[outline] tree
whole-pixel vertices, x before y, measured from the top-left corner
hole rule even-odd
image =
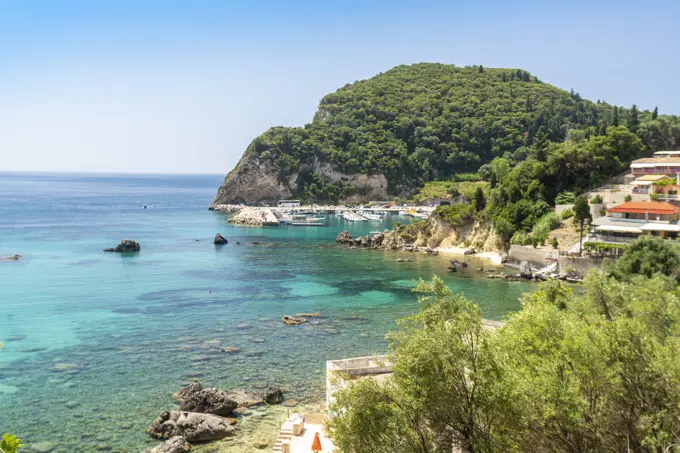
[[[637,106],[633,105],[629,113],[628,123],[627,125],[629,130],[634,133],[636,132],[640,123]]]
[[[562,281],[542,283],[535,292],[522,296],[522,309],[506,318],[505,326],[495,331],[483,329],[478,307],[451,292],[437,277],[431,284],[419,283],[416,290],[423,292],[420,313],[399,322],[400,330],[391,334],[393,375],[380,385],[371,380],[360,380],[335,393],[336,403],[330,407],[335,415],[328,425],[332,439],[341,451],[356,453],[447,453],[453,451],[484,453],[508,452],[557,453],[622,452],[651,453],[672,452],[680,440],[680,361],[676,360],[680,339],[680,300],[675,292],[676,282],[659,274],[650,279],[639,275],[623,282],[604,273],[593,271],[584,281],[585,291],[575,292]]]
[[[486,205],[486,197],[485,197],[483,189],[481,187],[477,187],[476,191],[475,192],[475,199],[474,201],[475,207],[477,211],[481,211],[485,209]]]
[[[620,279],[629,279],[633,276],[638,275],[642,275],[649,278],[658,273],[667,276],[673,275],[680,266],[680,256],[677,245],[666,240],[648,235],[643,235],[631,244],[617,261],[612,274]]]
[[[612,120],[611,125],[617,127],[619,126],[619,111],[618,106],[615,106],[614,108]]]
[[[16,435],[4,434],[0,442],[0,453],[17,453],[22,445],[21,443],[21,439],[18,439]]]
[[[503,420],[502,412],[512,411],[510,401],[505,398],[507,391],[498,375],[503,371],[494,361],[493,352],[488,341],[490,333],[482,326],[479,307],[460,296],[453,295],[440,278],[435,277],[431,284],[420,281],[415,290],[424,294],[419,300],[422,308],[420,312],[399,322],[401,329],[391,334],[393,373],[391,380],[382,387],[374,383],[360,383],[336,394],[336,404],[331,407],[336,415],[329,424],[329,431],[338,448],[343,451],[358,453],[381,452],[409,452],[418,453],[451,451],[451,445],[459,446],[463,452],[490,451],[496,431],[503,428],[503,423],[487,423],[493,419]]]
[[[651,119],[654,120],[656,120],[658,116],[658,107],[655,107],[653,111]]]
[[[578,226],[579,230],[579,235],[580,239],[579,246],[579,257],[582,253],[583,237],[584,226],[592,220],[592,216],[590,212],[590,207],[586,197],[582,195],[576,198],[573,209],[574,215],[574,223]]]

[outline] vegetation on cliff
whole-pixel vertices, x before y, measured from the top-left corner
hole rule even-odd
[[[520,69],[492,69],[479,66],[463,67],[431,63],[422,63],[409,66],[399,66],[369,79],[349,84],[323,98],[312,122],[301,128],[274,127],[255,139],[246,150],[245,157],[255,155],[272,163],[281,179],[299,171],[301,164],[321,160],[346,173],[385,174],[392,194],[411,193],[426,182],[454,178],[458,175],[476,171],[496,158],[504,158],[512,167],[527,161],[513,176],[540,176],[542,187],[530,187],[527,183],[498,196],[512,198],[528,194],[532,201],[539,196],[545,203],[551,203],[557,191],[586,186],[614,174],[646,146],[651,149],[680,147],[680,120],[675,117],[616,107],[604,102],[583,100],[576,92],[568,92],[542,82],[534,76]],[[314,197],[319,202],[325,197],[342,197],[346,188],[331,189],[307,176],[299,179],[297,195]],[[509,221],[520,216],[525,209],[519,206],[517,214],[504,215]],[[482,179],[493,177],[486,167]],[[570,165],[561,166],[568,158]]]
[[[652,246],[643,241],[630,249],[631,262],[648,261],[647,249],[665,262],[651,278],[635,274],[636,266],[620,266],[617,277],[593,271],[584,282],[585,293],[575,293],[562,282],[547,282],[534,293],[523,296],[523,310],[509,316],[504,327],[492,332],[482,326],[479,307],[453,292],[439,279],[418,285],[416,291],[421,292],[421,312],[401,321],[399,330],[391,335],[393,376],[381,385],[372,380],[359,380],[337,394],[329,430],[338,449],[355,453],[451,451],[452,445],[464,452],[673,452],[680,443],[680,362],[676,359],[680,342],[680,301],[675,280],[666,276],[669,266],[677,267],[679,258],[673,246],[657,238]],[[658,246],[665,249],[663,254],[655,253]]]

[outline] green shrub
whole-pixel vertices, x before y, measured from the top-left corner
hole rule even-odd
[[[572,192],[560,192],[555,198],[555,204],[572,204],[575,200],[575,194]]]
[[[567,209],[561,213],[561,218],[564,220],[568,219],[574,216],[574,213],[572,209]]]
[[[651,201],[659,201],[660,199],[660,194],[656,193],[651,193],[650,196]]]
[[[561,221],[560,216],[553,212],[550,212],[540,217],[533,227],[532,232],[533,236],[537,238],[540,241],[545,241],[548,237],[551,231],[559,227]]]
[[[624,199],[625,202],[629,202],[632,201],[632,195],[628,194]]]
[[[553,249],[557,249],[559,244],[558,243],[557,239],[553,237],[552,240],[551,244],[553,248]]]
[[[474,219],[475,209],[473,205],[469,204],[453,204],[449,206],[438,206],[432,214],[436,217],[447,222],[453,226],[459,226],[471,221]]]
[[[511,244],[520,245],[524,246],[525,245],[530,245],[532,240],[531,241],[531,236],[527,233],[523,231],[516,231],[513,235],[510,241]]]
[[[601,208],[599,212],[601,216],[606,216],[607,212],[607,210],[606,206],[605,206],[601,207]]]
[[[602,197],[598,194],[597,194],[590,200],[590,204],[601,204],[603,201]]]

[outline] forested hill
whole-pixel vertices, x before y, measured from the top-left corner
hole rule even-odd
[[[454,174],[476,172],[496,157],[504,157],[513,165],[532,157],[539,161],[548,161],[550,144],[564,142],[568,139],[586,140],[593,136],[605,136],[609,126],[624,125],[651,149],[680,146],[680,123],[677,117],[659,116],[654,112],[618,108],[604,102],[584,100],[576,93],[563,90],[542,82],[532,74],[520,69],[492,69],[479,66],[465,67],[432,63],[422,63],[409,66],[399,66],[368,79],[349,84],[323,98],[311,124],[298,128],[274,127],[258,137],[249,145],[239,165],[227,178],[214,202],[226,202],[234,200],[255,201],[288,195],[323,201],[332,201],[352,196],[376,197],[384,190],[386,196],[407,196],[427,181],[450,178]],[[612,158],[617,159],[607,170],[616,171],[632,157],[628,152],[618,157],[615,149]],[[572,181],[564,180],[559,183],[568,188]]]

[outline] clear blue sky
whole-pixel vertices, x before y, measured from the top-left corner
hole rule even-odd
[[[662,113],[680,114],[680,38],[677,33],[680,1],[578,0],[567,1],[535,0],[357,1],[169,1],[66,1],[0,0],[0,170],[180,172],[228,173],[252,138],[274,125],[301,125],[310,121],[321,97],[346,83],[368,77],[397,65],[426,61],[493,67],[520,67],[557,86],[578,91],[583,97],[628,106],[635,103],[643,110],[658,107]]]

